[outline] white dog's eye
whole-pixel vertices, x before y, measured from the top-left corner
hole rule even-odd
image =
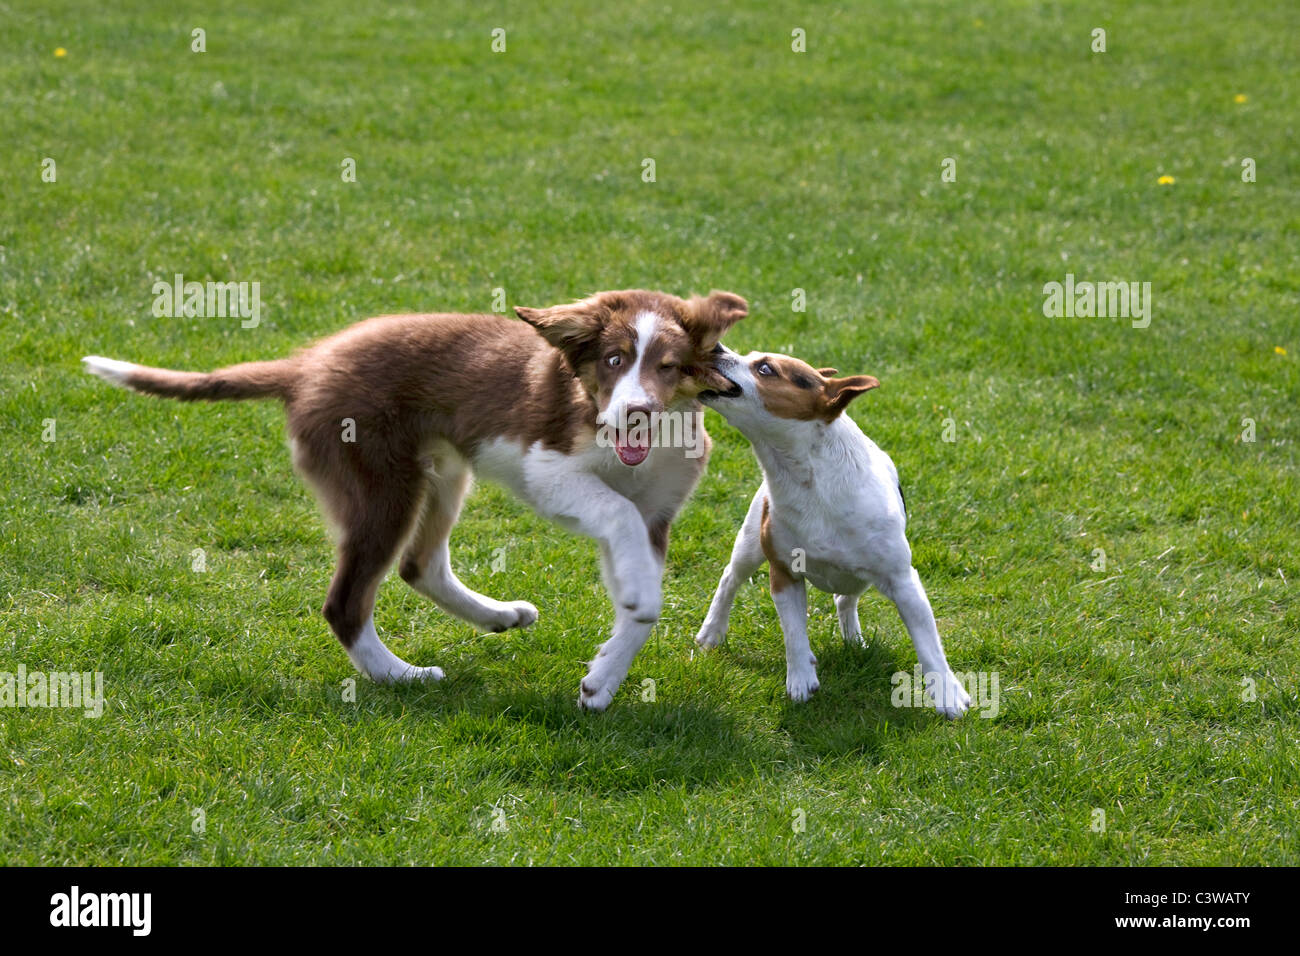
[[[618,352],[607,357],[606,362],[609,367],[614,368],[620,367],[622,364],[622,356]]]
[[[764,376],[770,376],[775,375],[775,371],[768,362],[764,361],[758,365],[757,370],[758,374]]]

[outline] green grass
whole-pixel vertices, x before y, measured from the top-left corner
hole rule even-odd
[[[64,710],[0,710],[0,863],[980,863],[1207,864],[1299,862],[1300,478],[1300,219],[1295,8],[1267,2],[1086,4],[915,2],[775,6],[723,13],[701,4],[447,4],[377,13],[351,2],[97,6],[19,1],[0,16],[0,670],[103,670],[108,705],[98,721]],[[369,314],[406,310],[486,311],[498,286],[513,304],[543,306],[605,288],[731,289],[752,303],[730,346],[779,350],[883,381],[851,413],[899,465],[912,514],[909,533],[954,669],[999,672],[1001,714],[946,724],[930,711],[892,708],[889,677],[916,659],[891,605],[864,597],[865,650],[841,646],[829,595],[810,597],[810,629],[823,687],[807,706],[786,701],[780,630],[760,574],[740,594],[728,647],[705,658],[691,644],[759,474],[745,441],[711,412],[715,458],[673,533],[663,619],[607,714],[579,714],[576,687],[610,620],[591,544],[550,527],[497,489],[478,488],[453,539],[455,563],[470,586],[540,606],[532,630],[480,637],[389,577],[376,619],[398,654],[448,671],[440,686],[390,689],[357,680],[355,703],[342,699],[352,669],[318,613],[333,560],[321,520],[287,462],[281,411],[272,403],[187,407],[114,391],[78,370],[87,352],[195,369],[281,354]],[[151,284],[179,271],[188,279],[260,281],[263,321],[153,318]],[[1042,285],[1065,277],[1151,282],[1154,321],[1044,318]],[[1095,26],[1108,29],[1108,53],[1089,52]],[[207,53],[190,53],[192,28],[207,29]],[[790,52],[792,28],[807,30],[808,53]],[[1241,182],[1241,158],[1257,160],[1258,182]],[[940,182],[943,158],[957,158],[957,182]],[[358,183],[341,181],[342,158],[357,160]],[[496,26],[507,28],[507,53],[489,50]],[[57,160],[57,183],[40,182],[45,156]],[[791,312],[792,289],[807,290],[807,312]]]

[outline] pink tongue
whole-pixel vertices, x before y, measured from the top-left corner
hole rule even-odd
[[[621,441],[616,441],[615,448],[617,455],[624,464],[630,466],[638,465],[649,455],[649,443],[639,444]]]

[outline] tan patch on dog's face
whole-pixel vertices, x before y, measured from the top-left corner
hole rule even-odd
[[[880,385],[874,377],[863,375],[835,378],[827,377],[826,373],[835,373],[834,369],[819,370],[796,358],[777,354],[758,354],[749,358],[748,367],[755,383],[756,391],[766,410],[775,417],[804,421],[819,420],[829,422],[839,415],[854,397]]]
[[[571,355],[569,360],[579,378],[595,400],[599,411],[603,412],[607,407],[618,382],[634,368],[637,351],[637,337],[632,317],[622,313],[613,313],[606,320],[593,341],[578,354]]]
[[[819,372],[800,360],[787,356],[764,353],[751,360],[749,366],[759,396],[766,410],[776,417],[799,420],[810,420],[823,417],[826,410],[824,387],[826,381]]]

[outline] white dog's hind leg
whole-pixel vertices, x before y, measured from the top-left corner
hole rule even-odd
[[[834,597],[842,638],[847,645],[864,646],[865,643],[861,631],[858,613],[858,603],[860,594],[836,594]]]
[[[762,485],[752,500],[745,518],[735,540],[729,562],[722,575],[706,616],[695,638],[697,645],[706,649],[717,647],[726,640],[730,614],[737,592],[765,560],[761,542],[761,528],[762,506],[766,493],[766,485]]]
[[[915,569],[909,566],[906,570],[877,583],[878,589],[894,602],[911,637],[921,665],[927,690],[940,713],[951,719],[961,716],[971,705],[970,695],[951,671],[938,632],[931,606]]]

